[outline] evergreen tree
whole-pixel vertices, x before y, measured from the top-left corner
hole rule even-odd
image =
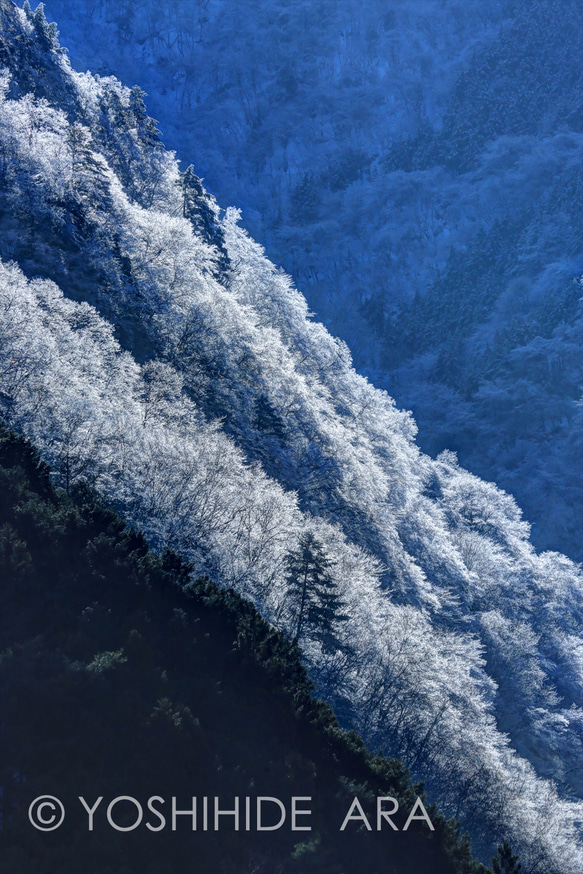
[[[254,425],[257,429],[265,433],[276,437],[281,440],[285,440],[285,428],[281,417],[266,395],[261,393],[256,401]]]
[[[163,146],[161,141],[160,132],[156,126],[158,122],[148,116],[144,99],[147,95],[139,86],[135,86],[131,89],[129,101],[130,105],[130,110],[135,120],[137,126],[139,138],[147,147],[161,149]]]
[[[48,23],[44,11],[44,3],[40,3],[34,13],[31,12],[30,5],[24,7],[24,11],[32,22],[38,35],[42,45],[47,49],[59,49],[58,36],[58,31],[55,23]]]
[[[179,182],[183,195],[183,216],[189,220],[195,232],[201,236],[205,242],[217,248],[219,252],[219,273],[225,273],[229,265],[229,260],[224,240],[224,236],[209,202],[201,180],[195,173],[192,165],[189,165],[185,171],[180,174]]]
[[[496,855],[493,859],[492,865],[494,874],[521,874],[522,867],[518,860],[518,856],[512,853],[512,849],[507,840],[502,845],[498,847],[498,851]]]
[[[320,196],[317,184],[312,173],[306,173],[301,181],[294,189],[291,195],[290,212],[290,218],[295,224],[302,225],[308,224],[316,220],[318,215]]]
[[[337,591],[337,586],[330,572],[333,563],[327,556],[322,545],[311,532],[306,532],[300,538],[298,550],[288,553],[287,560],[287,576],[288,592],[295,615],[293,641],[296,642],[303,638],[321,641],[323,652],[333,652],[341,647],[341,643],[336,633],[337,624],[347,620],[348,616],[341,612],[345,605]]]

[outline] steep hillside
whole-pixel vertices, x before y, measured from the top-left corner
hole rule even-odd
[[[0,0],[0,62],[5,65],[0,108],[0,404],[6,421],[32,438],[67,492],[83,481],[95,486],[160,551],[169,545],[201,572],[252,600],[264,617],[298,643],[319,694],[332,704],[343,726],[359,729],[372,749],[399,756],[448,814],[460,815],[483,859],[490,859],[501,837],[509,836],[531,874],[579,872],[582,855],[576,824],[580,819],[583,686],[580,661],[583,588],[577,567],[558,553],[536,554],[528,539],[529,529],[511,497],[461,469],[450,452],[433,461],[416,448],[413,419],[352,369],[347,347],[310,318],[305,300],[238,225],[235,209],[223,213],[190,169],[180,173],[173,154],[165,151],[138,89],[126,90],[115,79],[74,73],[42,14],[22,13],[6,0]]]
[[[252,0],[181,0],[135,4],[123,0],[49,0],[47,14],[56,16],[75,65],[114,73],[129,85],[139,82],[149,93],[149,108],[162,122],[166,140],[184,160],[192,160],[222,203],[242,206],[244,225],[266,246],[270,258],[291,273],[326,326],[348,343],[359,369],[388,390],[401,407],[412,409],[420,428],[420,446],[434,455],[445,449],[457,451],[464,466],[511,492],[533,525],[532,538],[539,549],[559,549],[577,560],[583,559],[583,458],[581,454],[581,324],[579,279],[583,272],[583,192],[582,65],[575,47],[583,41],[583,8],[578,0],[391,0],[391,4],[350,0]]]
[[[356,736],[342,733],[328,707],[314,700],[297,649],[265,623],[249,603],[203,579],[191,582],[188,566],[169,551],[159,559],[149,552],[142,536],[130,530],[85,487],[69,496],[52,488],[47,470],[27,444],[0,428],[0,616],[0,682],[2,689],[2,824],[0,850],[3,874],[28,874],[119,871],[184,872],[196,848],[197,871],[206,874],[251,870],[258,872],[337,872],[408,874],[413,867],[436,874],[488,874],[469,857],[467,842],[459,838],[454,825],[431,809],[433,832],[424,821],[413,820],[406,831],[365,832],[354,823],[339,831],[357,791],[365,805],[378,795],[396,798],[402,811],[394,820],[402,830],[418,796],[399,763],[369,756]],[[130,791],[145,810],[144,823],[129,834],[118,835],[107,823],[104,802],[96,814],[92,835],[77,797],[81,791],[91,807],[100,794],[107,802]],[[313,812],[297,819],[303,831],[280,830],[260,834],[256,829],[255,798],[262,795],[279,798],[288,808],[293,794],[304,799],[297,807]],[[26,815],[31,800],[48,789],[67,805],[66,822],[49,843],[34,833]],[[239,797],[244,827],[246,796],[254,798],[249,830],[235,831],[232,818],[222,817],[214,831],[213,797],[221,797],[220,809],[233,809]],[[195,792],[201,807],[196,835],[190,818],[180,817],[173,833],[170,809],[175,796],[178,809],[187,809]],[[115,806],[115,824],[130,829],[137,819],[134,802]],[[210,831],[202,832],[202,798],[211,798]],[[265,803],[264,822],[278,821]],[[155,816],[145,803],[156,793]]]

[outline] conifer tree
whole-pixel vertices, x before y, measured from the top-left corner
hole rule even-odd
[[[282,440],[285,438],[285,429],[281,417],[266,395],[262,393],[257,399],[255,407],[255,411],[254,426],[259,430],[267,434],[275,436]]]
[[[44,11],[44,3],[40,3],[33,14],[28,3],[28,8],[24,7],[25,12],[33,24],[42,44],[48,49],[59,49],[58,38],[58,31],[55,23],[48,23]]]
[[[195,173],[192,165],[189,165],[185,171],[180,173],[179,182],[183,195],[183,216],[189,220],[193,228],[207,243],[216,247],[219,252],[219,273],[225,273],[229,265],[229,260],[225,246],[224,237],[215,215],[208,202],[207,196],[200,179]]]
[[[345,605],[337,591],[337,586],[330,572],[333,563],[325,553],[323,546],[311,532],[306,532],[300,538],[298,549],[289,553],[287,557],[287,578],[288,592],[294,613],[294,628],[292,640],[296,642],[305,638],[321,641],[323,652],[333,652],[342,646],[336,632],[336,626],[349,618],[341,611]]]
[[[148,116],[144,99],[147,95],[139,86],[135,86],[131,89],[129,102],[131,111],[135,119],[140,139],[146,147],[157,149],[163,148],[159,131],[156,126],[158,122]]]
[[[512,853],[512,849],[508,841],[504,841],[504,843],[498,847],[498,851],[492,862],[493,874],[521,874],[522,867],[518,860],[518,856]]]

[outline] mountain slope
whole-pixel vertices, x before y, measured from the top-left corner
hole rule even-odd
[[[249,603],[205,580],[191,581],[188,566],[168,551],[160,559],[149,553],[142,536],[130,530],[85,487],[68,496],[51,486],[48,470],[26,443],[0,428],[0,573],[1,585],[0,672],[2,691],[2,823],[0,850],[4,874],[39,874],[57,867],[61,872],[123,870],[182,872],[192,859],[194,838],[198,871],[211,873],[247,870],[293,872],[387,871],[388,854],[391,874],[407,874],[412,865],[437,874],[478,874],[454,826],[432,811],[433,833],[425,823],[414,822],[398,835],[339,830],[356,790],[363,796],[392,796],[400,802],[402,828],[417,796],[399,763],[371,757],[355,736],[342,733],[328,708],[313,699],[297,650],[265,623]],[[312,832],[294,833],[288,828],[260,835],[253,827],[235,834],[231,819],[219,819],[219,832],[202,832],[201,815],[196,836],[188,819],[178,819],[177,831],[171,831],[170,798],[179,798],[178,809],[186,808],[194,791],[197,798],[220,796],[223,809],[248,796],[274,795],[289,805],[289,796],[309,796],[312,816],[297,819]],[[88,834],[77,796],[80,790],[90,804],[101,794],[107,801],[129,791],[144,807],[154,791],[162,798],[144,817],[157,830],[153,835],[144,824],[121,840],[107,825],[104,807],[95,815],[95,835]],[[33,840],[26,814],[30,801],[48,787],[67,805],[67,822],[51,844]],[[135,820],[116,804],[114,823],[130,828]]]
[[[305,300],[238,226],[236,210],[222,213],[191,172],[181,175],[172,154],[164,150],[138,90],[71,70],[44,18],[21,13],[3,0],[1,58],[7,68],[0,111],[1,178],[0,397],[4,417],[34,440],[67,491],[82,479],[97,487],[158,549],[169,545],[223,585],[233,586],[257,605],[265,618],[298,639],[319,693],[332,703],[344,726],[358,727],[373,748],[400,755],[449,813],[462,816],[482,857],[489,858],[501,837],[509,833],[528,871],[577,872],[581,853],[574,822],[579,818],[582,686],[580,673],[581,577],[571,561],[552,552],[537,556],[528,540],[528,527],[511,497],[462,470],[450,453],[434,462],[417,450],[413,420],[351,368],[347,348],[309,318]],[[336,592],[336,607],[313,587],[305,616],[297,598],[297,564],[310,541],[309,571]],[[313,617],[328,612],[327,627]]]
[[[511,491],[533,525],[532,538],[539,549],[559,549],[577,560],[583,559],[583,491],[580,431],[581,355],[580,278],[583,272],[581,62],[575,47],[583,40],[583,10],[578,0],[422,0],[394,0],[389,4],[336,0],[312,2],[208,0],[134,4],[109,0],[50,0],[47,13],[57,17],[76,66],[115,73],[125,83],[139,82],[150,92],[149,107],[162,122],[167,140],[185,158],[192,157],[221,202],[243,206],[245,227],[267,246],[269,257],[292,274],[325,324],[348,342],[358,367],[416,415],[422,448],[434,456],[444,449],[457,450],[463,466]]]

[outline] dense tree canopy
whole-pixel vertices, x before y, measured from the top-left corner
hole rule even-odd
[[[583,559],[583,458],[573,435],[581,428],[581,320],[579,279],[583,272],[583,194],[582,67],[575,46],[583,41],[583,7],[578,0],[323,0],[226,0],[141,2],[139,15],[132,4],[115,0],[49,0],[48,11],[57,18],[75,63],[147,88],[150,108],[162,122],[166,140],[187,163],[192,160],[222,203],[242,205],[245,226],[266,245],[269,257],[292,274],[325,324],[349,344],[358,366],[389,390],[401,407],[414,410],[424,451],[456,450],[463,465],[514,494],[533,526],[533,541],[540,549],[559,549],[577,560]]]

